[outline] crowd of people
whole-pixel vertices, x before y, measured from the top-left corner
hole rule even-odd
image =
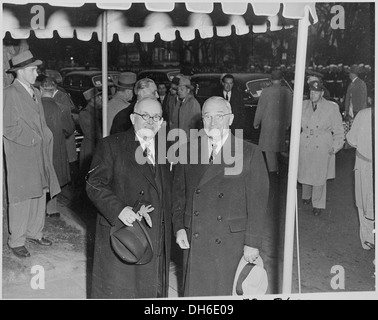
[[[226,296],[232,294],[235,274],[241,259],[253,264],[260,258],[264,221],[268,204],[269,186],[279,174],[278,154],[286,149],[284,138],[290,127],[293,99],[291,90],[280,85],[286,71],[284,67],[272,71],[272,86],[263,89],[258,103],[254,123],[246,124],[262,129],[258,146],[239,138],[238,131],[246,125],[242,93],[236,88],[234,77],[228,73],[221,77],[218,95],[209,98],[201,107],[194,94],[190,77],[180,74],[172,79],[170,86],[146,78],[138,81],[135,73],[123,72],[116,83],[117,91],[108,104],[107,137],[102,139],[102,93],[93,87],[83,94],[89,104],[80,112],[78,122],[84,135],[79,160],[74,149],[75,124],[71,115],[72,103],[69,96],[60,90],[51,78],[43,79],[38,90],[34,87],[38,67],[43,62],[35,59],[30,51],[26,50],[12,57],[10,71],[15,74],[15,81],[4,90],[4,105],[3,134],[9,209],[9,247],[17,257],[26,258],[31,256],[24,243],[28,241],[45,247],[53,244],[42,235],[46,216],[58,215],[56,197],[80,170],[87,194],[98,210],[91,298],[146,298],[167,297],[172,231],[184,255],[184,296]],[[373,207],[371,113],[367,86],[360,77],[361,66],[352,66],[348,73],[349,83],[330,77],[335,71],[331,65],[330,72],[321,77],[313,74],[308,80],[309,98],[304,101],[299,159],[298,181],[302,186],[302,200],[305,205],[312,205],[314,216],[319,216],[325,208],[327,180],[335,178],[335,154],[345,146],[345,132],[339,106],[325,98],[339,96],[344,100],[345,116],[355,120],[346,138],[350,145],[357,148],[355,190],[361,225],[361,244],[367,251],[375,247],[373,231],[374,217]],[[178,144],[187,151],[185,162],[173,163],[165,156],[161,162],[162,146],[171,146],[176,140],[167,145],[166,137],[158,134],[163,127],[169,131],[178,130],[189,139]],[[133,263],[120,255],[109,239],[120,229],[125,229],[121,250],[133,253]],[[242,161],[242,168],[230,165],[229,158]]]

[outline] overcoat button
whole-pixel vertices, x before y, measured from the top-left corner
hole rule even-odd
[[[222,240],[221,242],[221,239],[218,238],[215,240],[216,244],[221,244]]]
[[[222,216],[218,216],[217,219],[218,221],[222,221]]]
[[[200,189],[196,189],[195,193],[198,194],[200,194],[201,190],[200,192]]]
[[[197,239],[199,237],[199,233],[195,233],[193,236],[195,236],[193,237]]]
[[[221,192],[218,196],[219,198],[223,198],[224,196],[223,192],[222,194]]]
[[[194,214],[195,216],[199,216],[199,211],[195,211]]]

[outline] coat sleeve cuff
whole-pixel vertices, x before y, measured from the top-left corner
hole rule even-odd
[[[262,237],[260,236],[254,236],[250,234],[246,234],[245,239],[245,245],[253,248],[261,250],[262,246]]]

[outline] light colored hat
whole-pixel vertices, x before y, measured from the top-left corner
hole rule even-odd
[[[265,269],[264,268],[262,260],[260,256],[254,264],[249,263],[242,257],[240,261],[235,275],[232,293],[232,295],[236,296],[249,295],[262,295],[266,294],[268,287],[268,277]]]
[[[137,75],[134,73],[130,72],[120,73],[118,80],[114,84],[118,87],[129,89],[134,89],[135,84],[137,80]]]
[[[84,98],[88,101],[100,94],[102,92],[100,92],[95,88],[91,88],[89,89],[83,93]]]
[[[15,72],[15,71],[29,67],[41,65],[42,61],[41,60],[37,60],[33,57],[32,53],[28,50],[21,52],[13,57],[10,61],[10,64],[11,68],[7,71],[10,72]]]

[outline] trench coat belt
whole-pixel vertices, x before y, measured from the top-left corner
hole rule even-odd
[[[303,133],[308,135],[312,135],[311,136],[316,134],[319,135],[327,134],[330,132],[328,131],[324,131],[313,129],[306,129],[302,131],[304,132]]]
[[[356,157],[362,160],[367,162],[372,163],[372,159],[369,159],[361,154],[357,149],[356,152]]]

